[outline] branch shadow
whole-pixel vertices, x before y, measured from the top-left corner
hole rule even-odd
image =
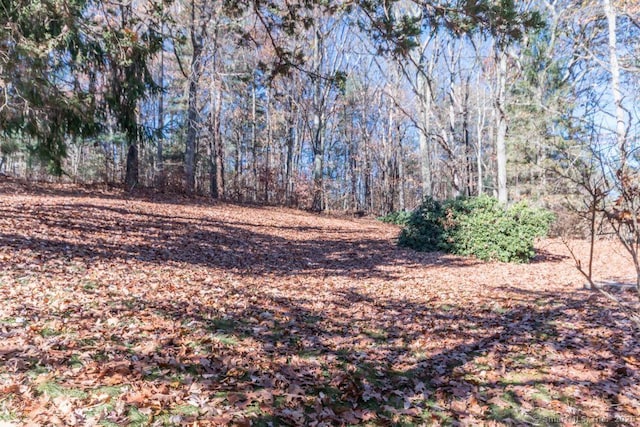
[[[70,204],[11,205],[0,208],[0,220],[17,224],[17,229],[0,233],[0,245],[17,253],[32,253],[42,263],[72,259],[87,263],[101,261],[119,263],[134,259],[150,266],[174,264],[257,277],[270,288],[220,287],[217,306],[194,295],[142,289],[140,295],[127,295],[95,285],[70,284],[79,300],[96,302],[96,306],[70,301],[62,308],[40,306],[28,299],[12,305],[2,314],[22,321],[0,326],[0,374],[27,377],[43,367],[49,376],[56,372],[61,383],[88,389],[110,384],[123,388],[121,399],[129,406],[166,411],[176,402],[198,402],[197,414],[181,422],[210,421],[214,426],[249,421],[256,425],[339,425],[362,424],[393,425],[450,424],[558,424],[553,417],[591,417],[597,412],[606,420],[595,424],[633,425],[631,404],[640,398],[638,333],[617,313],[590,292],[559,293],[514,287],[498,288],[484,299],[452,305],[420,301],[405,296],[380,298],[360,284],[294,298],[269,292],[278,287],[277,278],[333,275],[348,279],[396,279],[395,269],[434,265],[456,269],[472,266],[475,261],[438,254],[422,254],[397,248],[391,239],[369,238],[357,228],[332,229],[308,221],[291,227],[252,218],[222,220],[203,209],[192,217],[184,209],[169,213],[151,212],[131,206],[110,206],[88,199]],[[113,409],[104,420],[124,425],[128,416]],[[71,331],[56,335],[41,326],[52,321]],[[598,412],[587,404],[589,397],[608,404]],[[268,215],[268,210],[256,209],[252,215]],[[213,292],[213,285],[196,285]],[[545,253],[549,262],[561,261]]]
[[[191,217],[181,214],[161,214],[133,208],[106,206],[90,203],[74,203],[65,205],[8,206],[0,211],[0,217],[19,224],[20,228],[11,233],[0,233],[0,244],[15,251],[33,250],[43,262],[60,258],[89,262],[97,261],[136,260],[157,265],[181,263],[254,275],[274,274],[281,275],[304,274],[316,271],[320,274],[353,277],[381,277],[390,279],[395,276],[386,267],[433,264],[465,267],[475,265],[473,260],[439,254],[422,254],[398,248],[392,239],[366,238],[360,229],[333,229],[328,226],[308,225],[283,226],[276,223],[263,224],[230,218],[224,221],[211,216]]]
[[[320,423],[331,425],[364,424],[391,425],[493,421],[513,426],[529,423],[560,424],[568,419],[594,419],[590,408],[576,393],[581,392],[608,402],[607,412],[597,424],[634,425],[623,403],[640,396],[638,367],[631,362],[639,358],[638,334],[614,312],[601,315],[609,307],[597,298],[585,305],[588,294],[558,297],[557,293],[510,289],[529,297],[503,310],[489,303],[470,309],[464,306],[444,307],[401,299],[381,300],[352,288],[336,293],[335,299],[320,307],[312,299],[295,299],[251,293],[237,288],[224,297],[244,302],[222,311],[193,299],[139,298],[111,297],[108,310],[99,314],[86,311],[73,319],[78,322],[115,318],[134,323],[145,333],[114,333],[99,338],[104,344],[57,345],[56,351],[34,348],[0,354],[3,364],[23,373],[41,364],[57,371],[67,368],[74,355],[90,355],[84,369],[100,378],[147,384],[151,389],[198,388],[211,405],[218,405],[218,412],[200,412],[197,419],[240,424],[246,418],[254,424],[293,425]],[[18,310],[27,318],[57,317],[65,313],[44,313],[26,303]],[[608,342],[594,340],[590,326],[612,334]],[[171,328],[146,323],[145,319],[152,315],[162,317]],[[259,412],[240,415],[247,408],[261,407]],[[600,372],[595,376],[581,377],[580,371]]]

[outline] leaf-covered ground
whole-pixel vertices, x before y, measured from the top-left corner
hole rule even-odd
[[[583,283],[561,242],[549,240],[539,243],[540,256],[530,265],[487,263],[441,254],[419,254],[393,245],[399,228],[371,220],[320,216],[279,208],[249,207],[179,199],[128,198],[116,192],[89,192],[53,186],[31,191],[5,180],[0,186],[0,425],[274,425],[569,425],[638,424],[640,420],[640,354],[638,335],[607,301],[581,287]],[[600,242],[596,270],[602,279],[633,277],[632,266],[616,243]],[[577,252],[585,256],[586,244],[574,241]]]

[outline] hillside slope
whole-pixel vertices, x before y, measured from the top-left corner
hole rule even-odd
[[[530,265],[488,263],[442,254],[422,254],[394,246],[398,228],[368,219],[335,218],[280,208],[239,206],[175,199],[129,198],[116,192],[88,192],[66,187],[49,187],[35,192],[5,182],[0,185],[0,373],[0,424],[117,425],[230,425],[330,425],[449,424],[458,421],[473,425],[576,423],[582,419],[597,425],[615,419],[631,425],[640,419],[640,352],[637,335],[609,303],[581,288],[583,282],[561,242],[549,240],[538,243],[539,257]],[[600,278],[622,280],[633,275],[632,266],[615,243],[602,241],[595,267]],[[584,242],[572,242],[578,254],[587,254]]]

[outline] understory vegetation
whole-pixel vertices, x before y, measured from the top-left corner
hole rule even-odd
[[[543,209],[529,206],[527,202],[519,202],[506,209],[500,205],[497,199],[487,196],[471,198],[460,198],[441,202],[428,197],[408,218],[400,213],[395,216],[387,216],[404,226],[399,238],[399,245],[422,251],[442,251],[459,255],[474,256],[481,260],[494,260],[506,262],[527,262],[535,256],[534,243],[536,238],[546,237],[554,218],[553,213]]]
[[[408,223],[411,217],[412,213],[413,212],[404,210],[402,211],[395,211],[383,216],[377,218],[382,222],[387,223],[404,226]]]

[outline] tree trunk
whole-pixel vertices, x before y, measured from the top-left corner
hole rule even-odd
[[[456,106],[459,106],[458,98],[455,93],[456,87],[454,84],[454,79],[452,75],[451,80],[449,94],[450,104],[448,110],[448,122],[445,130],[443,126],[442,135],[442,147],[445,148],[448,155],[447,167],[450,173],[450,186],[452,198],[456,198],[460,196],[461,190],[460,174],[455,153],[456,147]]]
[[[239,132],[236,135],[235,151],[234,174],[234,181],[235,195],[238,201],[242,200],[241,182],[242,168],[243,157],[242,142],[242,137]]]
[[[477,111],[476,134],[476,156],[477,178],[477,186],[476,193],[478,196],[483,194],[484,190],[483,173],[483,164],[482,160],[483,150],[483,130],[485,118],[484,99],[481,101],[480,94],[480,75],[478,75],[477,80],[478,95],[477,99],[478,113]]]
[[[188,195],[195,193],[195,165],[198,119],[197,99],[199,86],[199,80],[201,72],[201,58],[203,47],[203,43],[202,36],[196,33],[195,10],[195,1],[191,0],[191,40],[193,49],[190,67],[188,98],[187,127],[185,155],[185,189]]]
[[[164,132],[164,49],[161,49],[160,56],[160,74],[159,81],[160,91],[158,101],[158,114],[157,129],[156,171],[156,176],[155,183],[157,189],[163,190],[165,185],[164,166],[163,152]],[[164,21],[161,28],[164,33]]]
[[[369,140],[364,138],[365,155],[363,172],[364,190],[364,205],[365,209],[369,212],[373,211],[372,179],[372,167],[371,150],[369,144]]]
[[[324,140],[321,129],[322,125],[322,120],[318,113],[314,118],[315,135],[312,143],[313,159],[313,195],[312,210],[318,212],[323,211],[323,182],[324,152]]]
[[[226,194],[225,173],[224,160],[225,156],[224,145],[220,131],[220,106],[218,106],[218,118],[217,122],[216,145],[216,173],[217,180],[216,187],[218,190],[218,197],[224,199]]]
[[[270,105],[271,104],[270,97],[270,92],[268,87],[266,90],[266,106],[265,110],[266,114],[266,128],[267,134],[265,151],[264,186],[264,200],[267,205],[269,202],[269,192],[271,184],[270,181],[270,172],[271,164],[270,153],[272,142],[271,116]]]
[[[496,141],[498,189],[498,200],[503,205],[508,204],[507,173],[507,161],[506,138],[507,128],[506,103],[506,87],[507,65],[507,58],[506,47],[501,46],[497,54],[498,63],[497,78],[497,87],[495,103],[496,117]]]
[[[127,191],[132,191],[138,184],[139,174],[138,161],[139,163],[138,154],[138,149],[136,143],[129,143],[126,159],[126,165],[125,186]]]
[[[257,150],[257,111],[256,90],[255,85],[252,88],[252,120],[251,122],[252,160],[253,190],[252,195],[252,200],[254,203],[257,201],[258,189],[259,188],[258,183],[258,173]]]
[[[320,76],[321,61],[322,59],[321,51],[323,48],[323,42],[319,29],[314,32],[314,60],[318,75],[315,79],[313,98],[314,115],[313,120],[313,136],[312,141],[313,163],[313,169],[312,173],[313,177],[313,193],[312,210],[318,212],[324,210],[323,201],[323,179],[324,157],[324,120],[322,108],[322,88]]]
[[[394,123],[393,110],[390,108],[388,113],[387,122],[386,136],[383,137],[383,143],[384,147],[386,172],[383,180],[384,184],[385,200],[384,213],[385,215],[394,211],[395,211],[395,201],[397,176],[397,172],[394,155],[393,133]]]
[[[432,175],[430,154],[429,139],[431,112],[431,102],[432,96],[430,83],[425,75],[420,72],[419,79],[419,88],[420,92],[419,101],[420,106],[419,115],[421,128],[419,132],[420,165],[421,177],[421,182],[423,197],[433,197],[433,192]]]
[[[197,134],[197,97],[198,85],[194,77],[190,78],[189,86],[187,124],[186,144],[185,153],[185,189],[188,194],[193,194],[195,191],[195,158]]]
[[[286,203],[289,207],[293,203],[294,183],[293,168],[295,143],[297,135],[296,128],[296,122],[295,118],[297,114],[294,110],[293,100],[289,97],[288,104],[289,115],[287,116],[288,126],[288,131],[286,143],[286,155],[285,178],[285,195]]]
[[[217,87],[215,80],[211,84],[210,94],[211,92],[211,98],[210,102],[211,106],[209,125],[209,147],[208,151],[209,175],[209,191],[212,199],[217,199],[223,196],[224,192],[224,182],[223,159],[224,153],[220,128],[222,92],[220,87]]]
[[[358,152],[357,141],[353,133],[354,133],[350,122],[349,124],[350,132],[347,140],[349,141],[348,150],[348,161],[350,181],[350,196],[351,202],[350,209],[355,212],[360,210],[360,206],[358,194],[357,175],[358,166],[357,150]],[[345,127],[346,129],[347,115],[345,111]],[[347,138],[346,134],[344,138]]]
[[[466,183],[465,195],[469,198],[472,194],[473,190],[473,171],[472,152],[470,140],[469,119],[469,107],[470,85],[470,80],[471,76],[468,76],[466,81],[463,108],[463,122],[462,127],[465,152]]]
[[[622,94],[620,88],[620,70],[617,51],[617,22],[617,14],[610,0],[603,0],[603,3],[608,25],[608,41],[610,76],[611,74],[611,90],[615,107],[616,129],[616,138],[620,159],[620,170],[624,172],[628,155],[626,145],[625,112],[622,102]]]

